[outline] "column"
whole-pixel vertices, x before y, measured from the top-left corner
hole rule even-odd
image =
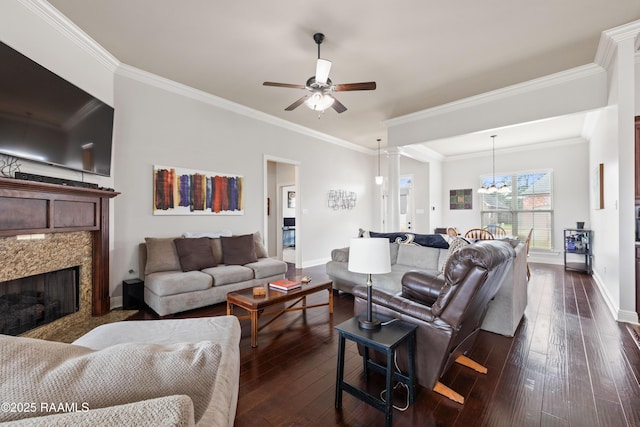
[[[400,182],[400,149],[397,147],[390,147],[387,149],[388,157],[388,194],[386,231],[389,232],[394,232],[399,231],[400,225],[400,190],[399,186]]]

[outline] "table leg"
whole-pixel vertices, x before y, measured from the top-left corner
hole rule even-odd
[[[333,314],[333,289],[332,287],[328,289],[329,293],[329,313],[332,314]]]
[[[369,353],[369,349],[367,346],[363,345],[363,370],[365,378],[365,381],[368,381],[368,369]]]
[[[227,315],[232,315],[233,313],[233,305],[229,302],[227,302]]]
[[[251,333],[251,346],[254,348],[258,346],[258,319],[259,315],[257,310],[252,310],[250,311]]]
[[[386,382],[386,395],[385,418],[385,427],[392,427],[392,415],[393,407],[392,403],[393,399],[393,394],[392,379],[394,370],[393,364],[394,354],[395,350],[389,349],[387,352]]]
[[[410,381],[409,388],[409,403],[411,404],[415,403],[415,381],[416,383],[415,374],[415,332],[410,336],[408,346],[409,344],[408,353],[409,357],[409,361],[408,373]]]
[[[338,357],[337,375],[336,379],[335,402],[335,408],[340,410],[342,403],[342,384],[344,376],[344,359],[345,343],[345,339],[341,332],[339,334]]]

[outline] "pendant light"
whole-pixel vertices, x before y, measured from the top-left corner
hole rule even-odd
[[[376,177],[375,175],[375,183],[378,185],[382,185],[384,180],[382,175],[381,174],[381,170],[380,161],[381,163],[380,156],[380,145],[381,139],[379,138],[377,139],[378,147],[378,173]]]
[[[493,175],[492,184],[487,187],[483,186],[479,188],[477,192],[481,194],[491,194],[495,193],[506,194],[512,192],[506,183],[499,183],[498,187],[496,184],[495,176],[495,137],[498,135],[492,135],[492,157]]]

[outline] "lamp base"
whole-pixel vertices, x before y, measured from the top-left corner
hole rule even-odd
[[[381,327],[381,321],[373,316],[371,320],[367,320],[367,315],[364,315],[358,318],[358,324],[361,329],[372,330],[379,330]]]

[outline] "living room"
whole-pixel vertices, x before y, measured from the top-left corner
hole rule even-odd
[[[297,203],[296,244],[301,268],[321,265],[329,259],[332,248],[344,247],[360,228],[382,231],[381,190],[373,181],[378,169],[376,151],[296,125],[127,65],[90,41],[46,2],[11,1],[0,4],[0,39],[115,108],[113,165],[111,177],[85,176],[58,168],[23,162],[22,171],[63,178],[88,180],[121,193],[112,202],[111,264],[109,290],[113,308],[121,306],[122,280],[140,277],[136,247],[147,237],[175,236],[187,232],[230,230],[238,234],[265,230],[267,206],[266,169],[267,161],[283,161],[297,164]],[[554,170],[554,252],[531,254],[531,261],[562,264],[562,229],[584,220],[596,235],[594,277],[615,320],[637,323],[635,276],[635,203],[631,184],[634,180],[632,117],[640,114],[640,70],[633,41],[638,34],[637,20],[626,27],[632,38],[615,32],[604,39],[612,44],[598,49],[602,56],[616,50],[625,54],[605,62],[609,68],[579,70],[573,80],[565,74],[540,82],[516,87],[512,96],[508,90],[490,94],[480,103],[476,97],[452,112],[434,109],[411,122],[423,130],[417,135],[407,136],[400,121],[387,123],[389,131],[386,150],[410,145],[417,140],[441,139],[467,133],[508,126],[519,122],[542,120],[543,116],[522,104],[533,97],[542,96],[541,109],[556,105],[559,116],[593,109],[591,137],[556,141],[552,152],[548,144],[519,151],[497,150],[495,160],[497,170],[508,172],[547,168]],[[470,211],[450,211],[447,204],[449,190],[478,187],[480,175],[490,173],[490,139],[486,138],[486,149],[481,157],[421,160],[418,154],[400,158],[400,173],[429,178],[415,180],[415,233],[430,233],[436,227],[452,225],[463,231],[479,224],[478,198]],[[153,165],[164,165],[243,175],[244,181],[244,214],[236,216],[153,216]],[[605,163],[605,208],[598,211],[590,208],[590,184],[595,164]],[[358,193],[355,208],[348,210],[334,210],[327,208],[327,193],[336,188]],[[437,122],[464,123],[477,108],[485,111],[471,126],[454,131],[433,125]],[[386,153],[382,160],[382,171],[389,171]],[[558,90],[561,95],[548,95],[548,86]],[[510,102],[498,106],[505,95]],[[496,115],[505,121],[495,122]]]
[[[123,64],[95,45],[90,49],[82,47],[40,17],[36,7],[14,2],[4,5],[3,40],[116,108],[112,178],[91,177],[98,185],[115,189],[128,188],[114,201],[110,293],[117,299],[121,280],[139,276],[134,247],[147,236],[175,235],[184,232],[229,229],[237,233],[252,232],[265,228],[266,206],[264,183],[265,158],[283,159],[297,162],[299,178],[297,235],[301,266],[317,265],[326,261],[332,248],[344,246],[359,228],[381,229],[382,220],[378,206],[381,190],[370,181],[377,167],[374,151],[291,124]],[[419,139],[436,139],[452,135],[451,125],[439,130],[435,122],[457,123],[484,108],[485,115],[462,127],[467,133],[512,124],[515,110],[522,121],[540,120],[540,111],[522,104],[532,96],[539,97],[538,110],[554,105],[559,114],[573,114],[579,106],[602,112],[590,124],[593,128],[591,140],[561,141],[551,160],[544,146],[520,153],[496,152],[496,166],[510,172],[534,168],[550,168],[569,179],[556,179],[555,231],[584,220],[600,239],[595,248],[595,275],[616,319],[635,321],[634,248],[635,211],[631,189],[618,182],[633,182],[633,129],[617,130],[623,113],[631,123],[637,111],[637,94],[626,89],[634,80],[606,88],[607,81],[633,77],[633,63],[630,69],[609,74],[593,66],[506,89],[460,102],[461,107],[429,110],[406,126],[403,117],[389,124],[389,147],[404,145],[403,129],[424,121]],[[156,164],[242,174],[246,182],[244,215],[217,217],[214,224],[206,217],[190,217],[187,225],[182,217],[153,217],[151,209],[152,169]],[[478,224],[479,212],[475,209],[460,214],[447,209],[445,199],[449,189],[476,187],[480,176],[491,171],[468,159],[424,162],[402,157],[403,173],[416,170],[429,175],[428,189],[416,180],[415,232],[425,232],[451,224],[463,230]],[[590,175],[597,158],[605,167],[605,209],[588,211]],[[327,210],[327,193],[334,188],[357,192],[357,204],[352,210]],[[34,164],[24,164],[22,170],[78,180],[79,174]],[[618,150],[611,150],[610,140],[617,132],[621,137]],[[555,232],[555,253],[561,252],[561,235]],[[561,264],[561,256],[535,258]],[[614,100],[623,96],[630,99],[616,107]],[[559,99],[548,94],[550,86],[559,93]],[[30,27],[30,37],[25,39],[22,28]],[[599,56],[608,53],[600,47]],[[383,170],[388,166],[383,155]],[[47,40],[46,46],[36,40]],[[626,30],[633,32],[634,23]]]

